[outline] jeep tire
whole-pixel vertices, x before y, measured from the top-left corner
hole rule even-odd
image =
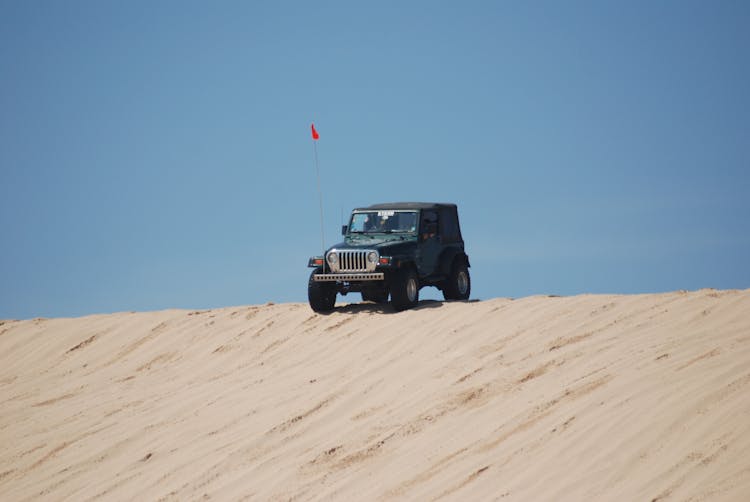
[[[464,258],[460,256],[454,259],[450,273],[443,285],[443,295],[446,300],[466,300],[470,297],[471,283],[469,271]]]
[[[392,305],[396,311],[402,311],[413,307],[417,305],[419,298],[419,284],[418,277],[413,268],[410,267],[398,270],[393,274],[391,282],[391,301]]]
[[[311,273],[308,284],[308,298],[310,306],[314,312],[323,313],[331,312],[334,308],[337,293],[335,287],[335,283],[329,282],[318,282],[314,281],[314,275],[323,272],[318,268]]]

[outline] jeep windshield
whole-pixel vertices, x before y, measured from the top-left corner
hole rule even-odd
[[[417,229],[418,217],[417,211],[409,210],[375,210],[371,211],[354,212],[350,221],[349,230],[349,234],[384,234],[398,233],[403,234],[416,233]]]

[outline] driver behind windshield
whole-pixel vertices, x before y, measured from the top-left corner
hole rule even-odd
[[[373,233],[391,233],[414,232],[416,228],[416,223],[417,217],[416,213],[406,212],[387,215],[378,215],[377,213],[357,214],[352,221],[352,231],[356,232]]]

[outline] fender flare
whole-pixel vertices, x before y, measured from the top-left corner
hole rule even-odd
[[[440,272],[444,275],[450,274],[451,269],[455,260],[458,258],[465,260],[467,267],[470,267],[469,258],[463,250],[455,248],[449,248],[445,250],[441,256],[440,261]]]
[[[393,268],[396,269],[402,269],[411,268],[415,270],[418,270],[416,263],[411,259],[397,259],[397,266]]]

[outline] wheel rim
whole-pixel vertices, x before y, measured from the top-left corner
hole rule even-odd
[[[465,271],[461,271],[458,275],[457,280],[457,288],[460,295],[465,295],[468,289],[468,277]]]
[[[415,278],[411,278],[407,281],[406,288],[407,297],[410,302],[414,302],[416,300],[417,290],[417,286]]]

